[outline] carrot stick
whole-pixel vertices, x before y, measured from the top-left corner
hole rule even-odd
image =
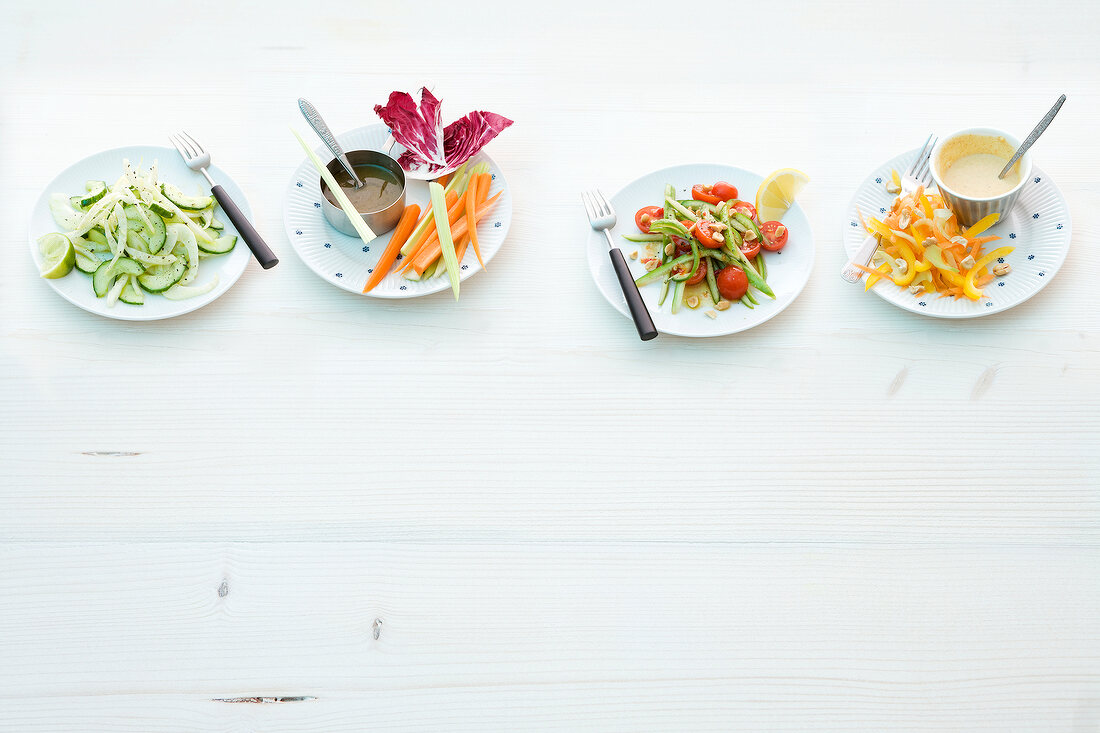
[[[488,193],[491,186],[491,176],[489,173],[485,173],[480,177],[478,189],[478,202],[479,204],[485,201],[488,197]]]
[[[473,181],[468,185],[466,193],[466,218],[468,230],[468,235],[478,261],[483,269],[485,267],[480,250],[476,227],[477,198],[481,177],[478,175],[477,180]],[[461,246],[462,252],[466,251],[464,242]],[[461,262],[461,255],[458,260]]]
[[[427,206],[425,210],[425,215],[417,224],[417,230],[420,232],[410,245],[406,256],[410,260],[419,248],[435,231],[433,210],[431,206]],[[457,195],[452,191],[445,194],[445,201],[449,210],[457,201]]]
[[[452,191],[447,199],[449,225],[453,228],[455,224],[461,216],[465,208],[466,202],[465,196],[460,197]],[[418,253],[425,247],[429,246],[434,242],[438,242],[438,231],[434,226],[425,231],[426,237],[424,241],[417,249],[410,253],[409,260],[415,259]],[[407,262],[404,269],[408,267]]]
[[[407,265],[420,275],[441,254],[441,247],[437,238],[432,242],[424,245],[414,258]],[[489,199],[482,205],[478,207],[476,218],[482,217],[490,210],[503,192],[499,192]],[[459,220],[452,227],[452,237],[459,238],[468,232],[468,226],[466,220]]]
[[[362,292],[366,293],[373,289],[388,273],[402,246],[412,232],[420,215],[420,207],[415,203],[405,208],[386,248],[373,270],[364,287]]]

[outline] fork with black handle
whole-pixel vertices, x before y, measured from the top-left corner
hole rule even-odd
[[[269,269],[278,264],[279,260],[238,206],[233,201],[221,185],[215,183],[206,169],[211,163],[211,157],[196,140],[183,130],[179,135],[170,135],[169,137],[188,167],[203,174],[211,186],[211,193],[243,239],[263,269]]]
[[[616,223],[616,214],[611,204],[599,190],[582,193],[582,199],[588,214],[591,226],[594,230],[603,232],[608,239],[611,261],[640,338],[645,341],[655,338],[658,332],[646,307],[621,249],[617,246],[610,232]]]

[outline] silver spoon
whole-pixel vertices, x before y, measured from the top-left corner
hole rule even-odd
[[[1019,147],[997,178],[1003,179],[1023,154],[1027,152],[1049,125],[1059,111],[1066,99],[1066,95],[1062,94],[1053,106],[1048,112],[1040,121]]]
[[[352,178],[355,183],[355,188],[359,189],[364,185],[349,162],[342,148],[317,110],[311,103],[303,98],[299,98],[299,107],[305,119],[330,150],[334,156],[345,170]]]

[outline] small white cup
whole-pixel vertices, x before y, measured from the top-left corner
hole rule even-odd
[[[932,151],[930,164],[932,176],[944,200],[955,214],[960,225],[968,227],[991,213],[999,213],[1002,220],[1015,204],[1021,191],[1030,179],[1032,168],[1032,160],[1030,151],[1024,154],[1017,163],[1020,173],[1020,182],[1011,190],[996,197],[980,198],[965,195],[951,189],[943,183],[942,172],[947,169],[943,164],[955,162],[943,160],[942,152],[946,143],[962,136],[969,135],[998,138],[1003,138],[1014,152],[1021,142],[1006,132],[992,128],[970,128],[955,132],[940,139]]]

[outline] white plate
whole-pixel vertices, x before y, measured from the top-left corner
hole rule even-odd
[[[1033,167],[1032,178],[1022,191],[1013,209],[996,225],[984,233],[1003,238],[983,246],[986,251],[1002,246],[1013,246],[1016,250],[1003,260],[1013,267],[1009,275],[997,278],[984,289],[985,297],[978,301],[930,295],[914,295],[888,281],[881,280],[870,289],[886,301],[911,312],[942,318],[973,318],[1001,312],[1027,300],[1038,292],[1054,277],[1067,255],[1071,236],[1071,222],[1066,200],[1057,187],[1041,169]],[[858,189],[848,208],[844,228],[844,242],[848,258],[855,253],[867,235],[859,224],[857,210],[867,216],[877,216],[889,210],[896,197],[884,190],[892,170],[905,171],[918,151],[914,149],[885,163],[869,176]]]
[[[790,232],[787,246],[779,253],[766,252],[767,280],[777,297],[773,300],[757,294],[760,304],[751,310],[737,302],[713,319],[704,314],[712,308],[701,305],[695,311],[684,306],[675,316],[670,312],[671,296],[658,308],[659,285],[655,283],[639,289],[658,331],[665,334],[690,337],[714,337],[740,332],[758,325],[774,317],[792,303],[807,283],[813,266],[814,246],[810,224],[797,202],[782,219]],[[662,205],[665,184],[675,185],[678,199],[691,199],[691,186],[702,183],[709,184],[722,180],[734,185],[746,200],[753,201],[763,177],[736,167],[711,164],[690,164],[658,170],[633,181],[613,196],[611,201],[617,215],[617,224],[611,233],[621,247],[635,279],[646,272],[640,258],[631,260],[630,254],[636,250],[644,254],[646,245],[622,240],[622,234],[637,233],[634,213],[643,206]],[[590,271],[601,293],[620,313],[629,318],[626,302],[610,262],[606,237],[589,227],[582,207],[578,207],[589,231],[587,254]]]
[[[319,277],[344,290],[360,294],[379,257],[385,249],[391,233],[381,234],[366,246],[359,238],[342,234],[328,224],[321,209],[320,176],[307,157],[298,167],[289,182],[284,204],[284,221],[289,241],[297,254]],[[498,252],[506,237],[512,218],[512,203],[509,188],[499,167],[483,151],[471,158],[471,164],[488,162],[492,179],[489,196],[504,192],[478,228],[479,243],[483,258],[487,262]],[[412,298],[451,289],[446,273],[423,281],[410,281],[392,271],[366,295],[381,298]],[[387,140],[388,128],[382,124],[373,124],[338,135],[337,140],[346,151],[365,149],[379,150]],[[428,182],[406,178],[406,204],[420,204],[422,211],[429,205]],[[481,269],[472,248],[468,248],[460,267],[460,277],[463,281]],[[331,159],[331,153],[322,145],[314,149],[324,162]],[[391,153],[396,157],[405,149],[398,143]]]
[[[41,271],[42,261],[36,240],[45,233],[59,231],[49,211],[49,196],[54,193],[75,195],[84,191],[85,182],[89,180],[106,180],[109,186],[123,173],[122,162],[126,158],[136,165],[147,167],[156,159],[161,182],[170,182],[189,194],[197,191],[197,184],[206,184],[202,190],[208,191],[208,185],[200,174],[187,168],[177,151],[171,148],[158,146],[130,146],[104,151],[90,156],[71,166],[61,173],[46,187],[34,207],[29,226],[31,252],[37,268]],[[239,239],[231,253],[202,259],[194,285],[202,285],[217,277],[219,283],[207,294],[185,300],[173,301],[156,294],[146,293],[144,305],[131,305],[120,301],[108,308],[105,298],[97,298],[92,290],[91,276],[75,269],[64,278],[43,280],[68,301],[89,312],[118,320],[141,321],[171,318],[196,310],[218,298],[237,281],[247,266],[251,253],[244,241]],[[221,184],[247,217],[251,218],[251,210],[241,189],[223,170],[211,165],[208,169],[215,181]],[[225,214],[218,216],[225,222],[227,234],[237,234]]]

